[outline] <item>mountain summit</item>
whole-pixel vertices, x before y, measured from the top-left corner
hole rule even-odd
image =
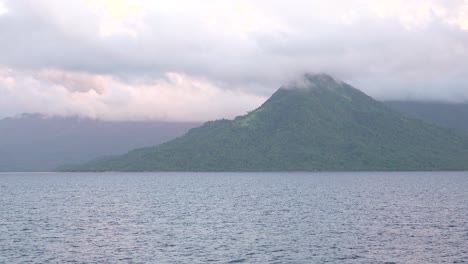
[[[306,74],[302,78],[280,88],[260,107],[246,115],[237,117],[233,120],[221,120],[208,122],[197,128],[192,129],[183,136],[161,145],[132,151],[122,156],[99,160],[79,166],[66,168],[73,171],[301,171],[324,170],[459,170],[468,169],[468,139],[449,130],[437,127],[402,115],[347,84],[336,80],[325,74]]]

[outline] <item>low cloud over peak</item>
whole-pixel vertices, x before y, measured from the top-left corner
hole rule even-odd
[[[468,99],[468,1],[417,0],[413,1],[386,0],[374,1],[353,0],[349,1],[252,1],[236,0],[195,2],[178,0],[169,1],[45,0],[0,0],[0,111],[3,116],[33,111],[61,115],[75,114],[106,119],[151,119],[204,120],[232,116],[252,109],[288,80],[296,78],[303,72],[325,72],[349,83],[379,99],[403,99],[445,101],[464,101]]]

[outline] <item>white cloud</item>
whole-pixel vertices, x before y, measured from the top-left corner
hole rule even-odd
[[[127,34],[134,37],[138,34],[139,29],[143,27],[142,16],[146,13],[143,5],[137,1],[119,0],[84,0],[87,5],[100,17],[101,21],[99,27],[100,36],[107,37],[117,34]]]
[[[3,116],[16,115],[26,112],[38,112],[49,115],[74,115],[109,120],[140,120],[144,119],[204,121],[221,118],[231,118],[254,108],[261,104],[266,98],[245,93],[240,91],[219,89],[216,85],[206,80],[200,79],[177,73],[167,73],[164,78],[151,80],[144,83],[130,83],[105,75],[94,75],[83,73],[74,73],[57,70],[48,70],[33,74],[4,68],[0,70],[0,101]]]
[[[329,73],[350,83],[380,99],[393,98],[438,98],[449,101],[468,97],[468,26],[467,22],[468,0],[348,0],[289,0],[222,0],[189,1],[179,0],[166,1],[122,0],[5,0],[8,15],[0,15],[0,67],[12,69],[10,75],[2,73],[0,113],[16,113],[34,111],[56,114],[80,114],[108,119],[141,118],[203,119],[231,116],[254,107],[287,80],[307,71]],[[179,101],[182,105],[174,108]]]
[[[8,12],[8,10],[5,5],[1,0],[0,2],[0,16]]]
[[[458,26],[461,30],[463,30],[468,31],[468,1],[466,0],[465,1],[465,3],[457,9],[452,17],[449,17],[447,21],[451,24]]]

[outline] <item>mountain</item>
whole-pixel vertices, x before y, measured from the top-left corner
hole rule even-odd
[[[468,130],[468,103],[454,103],[432,102],[401,101],[386,101],[385,104],[396,110],[406,114],[412,117],[417,118],[436,125],[455,129]]]
[[[191,128],[199,125],[199,123],[184,123],[141,121],[128,121],[110,122],[72,117],[46,117],[39,114],[23,114],[20,117],[0,119],[0,171],[50,171],[55,169],[60,165],[87,162],[103,155],[114,155],[126,153],[130,150],[146,146],[156,145],[175,138],[185,133]]]
[[[343,82],[335,80],[330,76],[322,74],[314,75],[308,74],[300,81],[280,88],[260,107],[246,115],[237,117],[233,120],[221,120],[208,122],[197,128],[193,128],[183,136],[155,147],[138,149],[121,156],[100,159],[80,166],[64,168],[71,171],[303,171],[324,170],[329,171],[344,170],[348,171],[363,170],[463,170],[468,169],[468,139],[448,129],[441,128],[406,116],[373,99],[360,91]]]

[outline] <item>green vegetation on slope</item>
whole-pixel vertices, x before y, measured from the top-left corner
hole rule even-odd
[[[66,169],[80,171],[297,171],[330,170],[460,170],[468,169],[468,140],[448,130],[406,117],[343,82],[338,82],[326,75],[306,75],[300,88],[296,86],[281,88],[259,108],[244,116],[240,116],[232,120],[220,120],[206,123],[200,127],[192,129],[186,135],[156,147],[134,150],[125,155],[101,160]]]

